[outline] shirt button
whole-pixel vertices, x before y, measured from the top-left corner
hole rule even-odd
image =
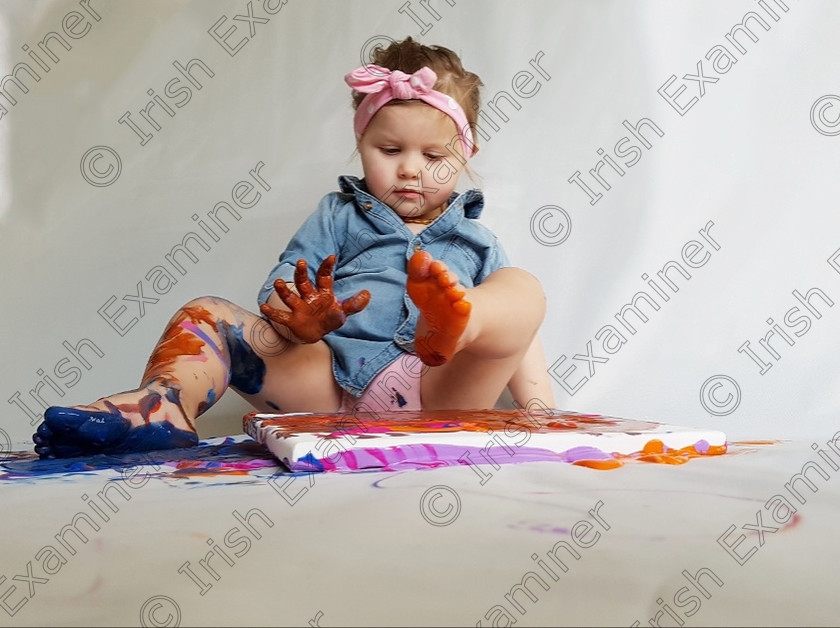
[[[369,211],[370,210],[373,208],[373,203],[369,201],[365,201],[363,205],[364,209]]]

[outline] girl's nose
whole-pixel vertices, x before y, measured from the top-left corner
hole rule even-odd
[[[400,162],[398,170],[398,175],[402,178],[417,178],[422,169],[422,160],[415,155],[407,155]]]

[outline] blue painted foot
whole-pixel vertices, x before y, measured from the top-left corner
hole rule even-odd
[[[114,406],[110,412],[52,406],[45,411],[44,419],[33,436],[36,451],[41,458],[60,458],[100,454],[117,454],[197,446],[198,436],[193,432],[177,428],[168,421],[156,422],[134,426]]]

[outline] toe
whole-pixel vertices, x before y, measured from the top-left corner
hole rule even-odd
[[[459,300],[464,298],[466,294],[464,290],[456,286],[452,286],[446,290],[446,295],[450,301],[455,302]]]
[[[456,285],[458,281],[457,276],[453,273],[449,271],[446,271],[437,276],[437,282],[440,288],[447,288]]]
[[[429,269],[429,273],[432,277],[436,277],[438,278],[442,275],[448,273],[448,268],[445,263],[439,260],[435,260],[430,263]]]
[[[44,421],[38,427],[33,437],[36,443],[40,443],[42,441],[48,442],[53,435],[53,433]]]
[[[408,265],[408,274],[410,278],[417,280],[423,279],[429,276],[430,266],[432,263],[432,257],[428,252],[421,250],[414,253],[414,254],[410,259]]]

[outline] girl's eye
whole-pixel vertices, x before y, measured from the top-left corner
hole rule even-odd
[[[426,154],[427,159],[431,161],[438,161],[442,159],[443,157],[442,155],[434,154]]]
[[[381,149],[384,154],[389,155],[394,155],[398,153],[399,151],[400,150],[396,148],[384,147]]]

